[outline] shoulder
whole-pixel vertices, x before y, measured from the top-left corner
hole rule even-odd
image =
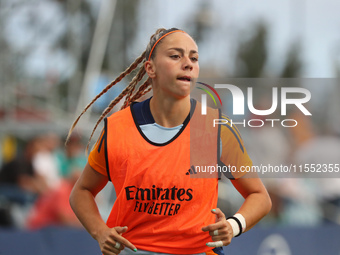
[[[133,117],[134,120],[139,124],[146,124],[153,123],[154,121],[152,115],[151,116],[150,106],[149,101],[150,103],[150,98],[140,102],[134,102],[128,107],[124,109],[114,113],[106,119],[113,120],[115,120],[124,118],[128,118]],[[144,123],[144,122],[148,122],[149,123]]]
[[[207,106],[198,101],[192,98],[190,99],[191,105],[191,109],[190,113],[193,117],[194,113],[195,115],[200,117],[201,118],[210,118],[219,119],[221,116],[221,112],[219,108],[213,108],[209,106]]]
[[[131,106],[126,108],[122,110],[120,110],[118,111],[113,113],[108,117],[105,119],[112,120],[126,117],[127,115],[131,114],[131,110],[130,108]]]
[[[237,145],[241,150],[243,152],[245,151],[244,147],[244,143],[240,132],[236,126],[236,125],[232,123],[228,116],[222,114],[220,119],[221,131],[221,137],[223,144],[229,145],[227,144],[233,144]]]

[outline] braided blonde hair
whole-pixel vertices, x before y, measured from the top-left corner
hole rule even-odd
[[[83,114],[93,105],[95,101],[108,91],[111,88],[118,83],[140,65],[139,69],[137,73],[132,79],[128,86],[113,100],[109,104],[105,110],[102,113],[94,127],[91,134],[86,147],[86,154],[88,151],[89,145],[95,131],[102,120],[108,115],[115,105],[117,105],[122,99],[125,95],[125,99],[121,109],[127,108],[132,102],[137,100],[141,97],[147,93],[152,89],[151,84],[151,79],[147,78],[139,87],[137,91],[138,84],[143,78],[146,73],[144,66],[144,64],[149,57],[152,48],[156,42],[160,38],[165,34],[172,31],[179,29],[173,28],[167,30],[163,28],[160,28],[152,35],[145,51],[123,72],[113,81],[104,88],[84,109],[76,119],[73,123],[69,131],[68,135],[66,139],[66,145],[73,131]],[[153,59],[155,55],[156,47],[151,54],[150,58]],[[161,43],[160,41],[156,46]]]

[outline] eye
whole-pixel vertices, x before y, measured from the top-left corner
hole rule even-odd
[[[196,62],[198,61],[198,57],[191,57],[191,61]]]
[[[178,55],[171,55],[170,57],[173,59],[177,59],[181,57]]]

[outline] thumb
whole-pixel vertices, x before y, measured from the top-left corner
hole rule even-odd
[[[216,221],[216,222],[220,221],[226,218],[225,217],[225,216],[223,212],[218,208],[214,209],[211,210],[211,211],[214,215],[215,213]]]
[[[113,228],[117,231],[117,233],[121,235],[121,234],[125,233],[128,229],[128,227],[126,226],[122,227],[118,226]]]

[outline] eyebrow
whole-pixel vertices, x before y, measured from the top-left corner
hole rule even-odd
[[[184,54],[184,49],[180,48],[171,48],[167,50],[174,50],[178,51],[183,54]],[[196,54],[197,53],[198,55],[198,51],[194,50],[190,50],[191,55],[192,54]]]

